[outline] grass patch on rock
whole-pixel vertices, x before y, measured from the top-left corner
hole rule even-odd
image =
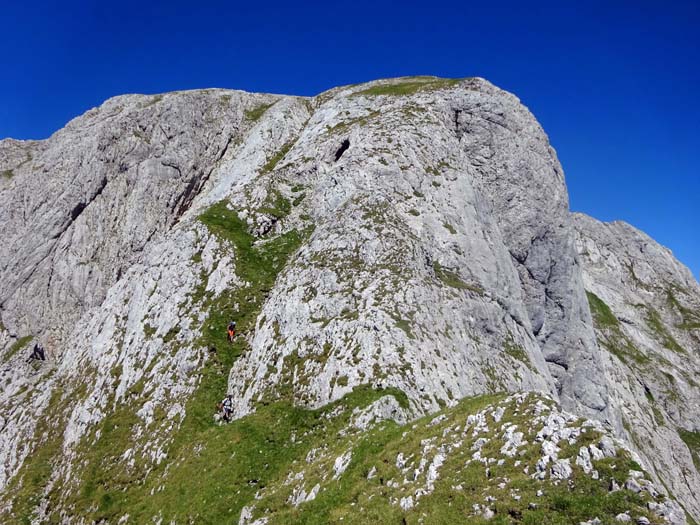
[[[245,110],[245,118],[252,122],[257,122],[267,111],[274,103],[268,104],[261,104],[251,109]]]
[[[263,207],[258,210],[259,212],[268,214],[278,219],[280,219],[286,216],[290,213],[293,204],[278,191],[280,190],[272,190],[268,195],[268,197]],[[298,204],[296,198],[295,201],[295,206]],[[303,193],[302,198],[303,200]]]
[[[677,353],[682,354],[686,353],[685,349],[678,343],[663,323],[659,313],[654,309],[650,307],[646,307],[646,319],[647,325],[657,339],[662,343],[664,347]]]
[[[444,228],[448,230],[451,234],[455,235],[457,232],[455,228],[450,224],[446,222],[444,223],[443,224]]]
[[[461,290],[467,290],[481,295],[483,292],[482,288],[477,285],[464,282],[456,273],[442,266],[439,262],[435,261],[433,264],[433,268],[436,276],[444,285]]]
[[[33,335],[28,335],[20,338],[15,341],[10,347],[8,351],[4,360],[7,362],[19,352],[27,346],[29,342],[33,339]]]
[[[54,392],[49,401],[46,411],[38,422],[34,434],[31,453],[26,457],[18,473],[14,476],[3,490],[6,500],[10,503],[9,507],[0,512],[0,522],[10,524],[17,524],[28,525],[34,522],[36,510],[50,482],[56,461],[61,452],[62,439],[65,426],[65,419],[60,410],[61,401],[59,392]]]
[[[514,359],[521,362],[531,370],[535,370],[527,353],[523,347],[515,342],[513,338],[509,336],[504,343],[503,347],[505,353]]]
[[[384,95],[391,96],[403,96],[415,94],[422,91],[432,91],[454,87],[460,83],[462,79],[448,79],[433,77],[411,77],[391,83],[375,85],[366,89],[353,93],[353,96],[380,96]]]
[[[700,470],[700,432],[695,432],[687,430],[680,428],[678,430],[678,434],[689,449],[691,453],[696,469]]]
[[[128,441],[134,416],[124,412],[107,418],[100,428],[101,435],[92,454],[103,459],[100,463],[90,462],[73,507],[81,515],[96,521],[104,520],[115,522],[127,512],[132,523],[147,523],[160,516],[166,523],[236,523],[244,506],[253,503],[257,493],[285,476],[295,464],[302,463],[311,449],[323,447],[340,439],[339,433],[347,424],[355,408],[364,406],[385,395],[393,395],[406,405],[405,395],[395,390],[372,390],[368,388],[358,388],[343,399],[319,410],[309,410],[294,406],[290,401],[280,401],[261,406],[255,413],[226,425],[215,424],[212,418],[213,408],[200,390],[188,405],[188,414],[162,464],[149,473],[136,468],[128,469],[118,455]],[[201,404],[202,412],[199,417],[191,412],[194,403]]]
[[[587,290],[586,294],[587,294],[590,310],[593,317],[594,321],[598,327],[603,328],[619,327],[619,321],[606,303],[595,294]]]
[[[626,336],[622,330],[621,324],[608,305],[600,298],[592,292],[587,291],[589,307],[597,333],[598,343],[625,364],[634,364],[642,366],[650,363],[651,359],[639,350],[634,344],[630,338]]]
[[[683,321],[675,326],[678,328],[684,330],[700,330],[700,312],[693,311],[682,304],[677,298],[674,292],[679,292],[685,295],[689,295],[689,291],[673,286],[667,290],[667,303],[680,314]]]
[[[614,456],[592,461],[599,474],[598,480],[573,461],[580,448],[599,443],[602,434],[590,426],[571,444],[565,439],[559,441],[559,458],[571,458],[571,475],[566,480],[558,480],[548,474],[542,480],[531,477],[542,454],[542,443],[535,435],[544,423],[533,426],[533,410],[540,397],[529,393],[521,405],[502,395],[483,396],[462,400],[455,406],[403,426],[385,422],[364,433],[352,433],[330,441],[303,461],[294,463],[285,475],[262,489],[249,508],[251,519],[268,518],[267,524],[314,524],[329,523],[364,524],[370,523],[403,524],[429,523],[570,524],[598,518],[604,523],[612,524],[617,514],[629,511],[633,522],[643,516],[656,525],[663,521],[646,509],[651,495],[625,490],[610,491],[612,481],[623,484],[631,471],[640,469],[626,451],[620,449]],[[503,454],[504,436],[511,424],[523,432],[526,441],[512,457]],[[487,427],[476,433],[474,420],[468,419],[479,412],[486,414]],[[504,408],[501,419],[494,419],[496,405]],[[472,459],[478,446],[485,461]],[[573,428],[583,428],[581,419],[568,424]],[[486,507],[492,514],[489,519],[482,514]],[[553,401],[545,400],[545,404],[555,410]]]
[[[291,149],[296,141],[296,139],[292,139],[292,140],[283,145],[277,152],[268,159],[266,163],[261,170],[261,174],[265,174],[269,173],[274,170],[277,165],[287,154]]]

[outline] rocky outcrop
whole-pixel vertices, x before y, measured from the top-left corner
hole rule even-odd
[[[648,236],[623,222],[603,223],[581,214],[574,214],[574,222],[577,233],[576,247],[583,265],[583,279],[590,298],[599,342],[606,351],[605,366],[613,398],[620,409],[624,425],[623,433],[645,459],[648,466],[668,487],[671,492],[682,498],[688,511],[696,516],[700,511],[697,489],[700,485],[698,438],[700,434],[700,393],[698,381],[700,374],[700,287],[688,269],[676,260],[668,249],[661,246]]]
[[[176,327],[182,337],[190,333],[177,316],[186,314],[175,306],[199,280],[199,271],[189,260],[198,243],[196,228],[173,228],[218,161],[245,130],[245,109],[275,99],[237,92],[213,91],[152,96],[130,95],[116,98],[74,120],[45,142],[1,141],[0,167],[13,173],[0,182],[2,229],[0,301],[3,328],[9,339],[1,376],[6,386],[0,398],[6,417],[0,440],[0,486],[13,475],[31,449],[30,440],[37,422],[62,399],[67,407],[65,444],[76,443],[85,427],[104,418],[107,400],[115,397],[114,380],[117,400],[151,368],[171,371],[172,363],[157,358],[164,350],[162,337]],[[11,351],[28,334],[45,347],[51,361],[40,369],[25,362],[26,354]],[[68,384],[86,392],[77,399],[69,399]],[[154,391],[164,389],[153,375]],[[151,328],[159,338],[149,342]],[[184,361],[194,358],[191,351]]]
[[[605,411],[607,403],[607,387],[601,376],[599,352],[590,330],[590,316],[580,276],[580,270],[573,251],[567,192],[563,172],[553,149],[535,119],[516,98],[495,89],[474,92],[464,103],[458,99],[452,102],[458,134],[469,168],[466,172],[473,176],[480,191],[489,201],[491,210],[517,274],[532,333],[536,339],[564,404],[592,414]]]
[[[82,314],[103,302],[109,289],[134,265],[142,261],[149,242],[170,230],[187,210],[216,165],[246,132],[245,109],[273,101],[274,97],[219,90],[150,96],[132,95],[117,97],[75,119],[45,142],[3,141],[0,146],[0,169],[14,174],[0,182],[0,202],[3,242],[0,253],[3,276],[0,291],[3,323],[15,334],[41,333],[50,352],[61,352],[66,345],[65,338]]]
[[[389,523],[422,518],[427,523],[448,523],[507,517],[510,522],[528,522],[542,516],[553,522],[562,519],[576,523],[614,523],[625,519],[639,523],[686,524],[685,515],[679,504],[662,496],[639,464],[640,458],[623,443],[607,434],[599,421],[582,419],[562,411],[547,397],[522,393],[496,400],[477,399],[411,423],[410,431],[394,432],[386,425],[368,429],[366,436],[351,437],[312,454],[283,478],[259,490],[255,502],[241,512],[239,523],[283,522],[293,515],[302,520],[307,516],[326,517],[328,512],[326,502],[333,498],[333,517],[352,523],[366,523],[379,514]],[[368,453],[364,448],[368,441],[381,442],[383,446]]]
[[[692,514],[700,512],[691,489],[697,477],[692,458],[699,386],[681,359],[696,359],[698,284],[669,254],[650,241],[638,256],[631,241],[612,250],[605,235],[643,237],[569,214],[563,172],[543,130],[519,100],[482,79],[449,80],[420,76],[338,88],[309,99],[218,90],[118,97],[76,119],[46,141],[0,141],[0,232],[6,241],[0,249],[0,383],[0,514],[9,519],[80,523],[164,519],[171,514],[152,509],[156,503],[175,511],[183,498],[170,496],[171,487],[189,485],[190,491],[230,500],[230,512],[252,520],[254,487],[289,466],[274,432],[291,432],[285,447],[302,448],[320,410],[367,391],[394,392],[352,410],[351,424],[333,431],[346,438],[388,419],[401,424],[473,396],[495,392],[539,391],[560,402],[565,410],[596,420],[631,441],[655,478],[655,492],[671,491]],[[216,492],[220,478],[205,476],[238,452],[258,470],[235,473],[236,495]],[[579,467],[590,472],[590,456],[550,456],[555,477],[566,478]],[[227,391],[233,395],[237,422],[222,427],[212,418],[215,404]],[[660,366],[652,373],[631,362],[627,341]],[[48,349],[48,362],[27,362],[26,346],[39,342]],[[321,483],[290,495],[294,506],[314,501]],[[339,480],[354,458],[341,454],[331,468]],[[505,430],[504,454],[517,450],[521,436]],[[240,330],[233,342],[226,341],[225,326],[234,318]],[[414,493],[396,501],[406,511],[419,499]],[[442,463],[426,465],[426,488]],[[658,401],[667,424],[653,427]],[[185,512],[189,521],[203,519],[207,510]],[[328,423],[343,412],[322,411]],[[659,448],[669,434],[670,451]],[[254,437],[271,431],[263,444]]]
[[[397,387],[407,392],[420,412],[434,410],[442,403],[491,390],[533,389],[558,392],[566,406],[608,418],[606,387],[573,246],[566,194],[561,168],[538,123],[516,98],[479,79],[446,86],[430,80],[410,98],[391,94],[401,84],[387,83],[336,91],[324,99],[278,168],[255,182],[257,187],[275,185],[290,201],[303,194],[304,200],[290,212],[289,224],[306,214],[315,228],[312,236],[283,272],[265,304],[248,352],[231,371],[230,388],[238,402],[237,416],[243,415],[290,376],[295,396],[313,406],[324,404],[365,383]],[[233,206],[247,214],[263,204],[242,194],[232,196]]]

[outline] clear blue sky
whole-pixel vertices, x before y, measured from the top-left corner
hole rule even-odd
[[[153,1],[4,2],[0,14],[0,72],[0,137],[45,138],[70,119],[111,96],[129,92],[152,93],[189,88],[222,87],[310,96],[333,86],[384,77],[425,74],[449,77],[482,76],[518,95],[540,120],[558,152],[567,176],[572,208],[604,220],[623,219],[639,227],[670,248],[698,276],[700,272],[700,159],[700,1],[546,2],[531,6],[526,2],[439,0],[421,3],[355,0],[351,2],[211,2]]]

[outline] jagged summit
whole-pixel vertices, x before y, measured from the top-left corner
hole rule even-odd
[[[263,445],[249,436],[261,421],[291,429],[307,417],[362,390],[400,392],[404,422],[458,405],[462,399],[490,393],[534,391],[549,395],[568,411],[597,420],[635,448],[660,492],[668,491],[697,517],[698,399],[700,286],[669,253],[636,231],[570,214],[563,172],[542,128],[517,98],[480,78],[405,77],[336,88],[309,98],[216,89],[116,97],[77,118],[44,142],[0,141],[0,225],[4,242],[0,248],[0,357],[1,361],[0,508],[13,519],[100,521],[171,519],[181,523],[188,516],[142,506],[148,491],[196,482],[197,471],[231,453],[227,440],[242,440],[238,455],[260,450],[276,469],[290,469],[297,456],[279,457],[282,444],[269,435]],[[239,486],[279,475],[252,462],[249,469],[216,471]],[[212,417],[216,402],[227,393],[233,394],[235,424],[219,426]],[[47,362],[26,362],[27,349],[39,341],[48,352]],[[241,510],[255,494],[250,484],[234,504],[217,492],[215,497]],[[235,319],[240,334],[229,344],[225,326]],[[211,493],[218,480],[206,486],[188,485],[193,493]]]

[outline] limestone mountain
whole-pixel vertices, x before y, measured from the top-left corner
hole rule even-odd
[[[410,77],[337,88],[311,98],[249,93],[217,89],[117,97],[77,118],[45,141],[0,140],[0,385],[0,517],[8,523],[200,523],[455,522],[493,519],[500,523],[571,522],[565,519],[682,523],[700,517],[700,285],[669,251],[624,223],[603,224],[570,211],[563,171],[540,125],[516,97],[481,79]],[[233,396],[235,422],[222,424],[214,418],[216,404],[227,392]],[[46,349],[47,361],[26,359],[37,342]],[[240,332],[229,344],[226,325],[234,319]]]

